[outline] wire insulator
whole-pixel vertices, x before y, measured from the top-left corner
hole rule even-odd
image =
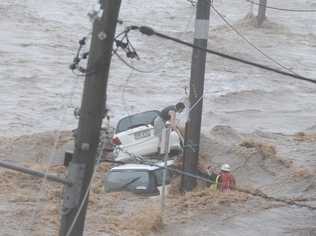
[[[127,27],[127,30],[135,30],[139,29],[139,27],[134,25],[130,25],[132,26]]]
[[[132,59],[136,57],[137,59],[138,56],[136,52],[130,51],[126,53],[126,55],[128,58],[132,58]]]
[[[77,66],[77,64],[73,63],[68,67],[72,70],[75,70]]]
[[[140,28],[139,26],[139,31],[144,34],[150,36],[154,35],[155,33],[155,32],[152,28],[145,26],[141,26]]]
[[[81,67],[78,68],[79,72],[84,73],[88,72],[87,71],[85,68]]]
[[[123,48],[123,49],[127,48],[128,44],[129,43],[125,43],[119,40],[115,40],[116,46],[119,47]]]
[[[79,40],[79,44],[81,45],[85,45],[86,41],[86,37],[83,37],[83,38]]]
[[[75,57],[73,60],[74,65],[75,64],[78,64],[80,62],[80,58],[79,57]]]
[[[87,58],[89,54],[89,52],[86,52],[82,54],[82,59],[87,59]]]

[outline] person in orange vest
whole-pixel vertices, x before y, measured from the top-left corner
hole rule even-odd
[[[217,185],[217,189],[222,192],[228,192],[234,189],[236,185],[236,181],[234,177],[231,173],[231,168],[229,164],[224,164],[221,166],[221,170],[216,179]]]

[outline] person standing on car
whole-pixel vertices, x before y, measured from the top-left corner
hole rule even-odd
[[[175,105],[172,105],[165,108],[160,112],[160,116],[164,122],[165,124],[168,120],[170,123],[171,128],[175,129],[176,127],[176,113],[181,113],[185,108],[185,107],[184,103],[180,102]]]
[[[175,105],[169,106],[161,110],[160,114],[154,121],[154,134],[159,137],[158,153],[161,153],[159,154],[165,153],[165,143],[164,139],[166,135],[166,127],[168,126],[171,128],[175,130],[176,128],[176,113],[180,113],[184,110],[185,106],[184,103],[180,102]]]

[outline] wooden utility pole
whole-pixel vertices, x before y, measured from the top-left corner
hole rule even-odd
[[[190,91],[190,108],[189,119],[186,124],[185,134],[183,166],[183,170],[192,174],[197,174],[197,168],[199,153],[200,136],[202,112],[203,99],[204,81],[205,73],[206,51],[194,48],[193,50],[191,68]],[[198,0],[196,7],[196,15],[194,39],[194,45],[198,46],[202,48],[207,48],[209,26],[210,6],[210,0]],[[181,187],[183,191],[190,191],[196,186],[196,179],[188,176],[182,175]]]
[[[260,0],[258,8],[257,23],[257,27],[261,27],[263,23],[266,18],[266,12],[267,0]]]
[[[68,167],[68,179],[74,184],[71,186],[65,186],[64,191],[64,198],[59,236],[79,236],[83,235],[85,217],[87,208],[89,192],[89,185],[95,168],[97,148],[98,147],[100,131],[105,111],[107,82],[111,62],[113,41],[121,2],[121,0],[101,0],[101,7],[102,16],[97,18],[94,22],[86,75],[82,100],[80,114],[78,132],[75,144],[74,156]]]

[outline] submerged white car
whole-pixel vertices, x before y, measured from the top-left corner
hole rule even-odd
[[[154,127],[154,122],[158,115],[159,116],[160,112],[156,110],[152,110],[128,116],[121,119],[118,123],[116,128],[115,133],[112,139],[112,143],[114,146],[113,156],[115,160],[120,161],[124,161],[129,160],[134,158],[129,154],[135,154],[140,155],[147,158],[160,158],[164,155],[165,135],[157,135],[157,131]],[[173,156],[178,154],[182,152],[182,142],[183,138],[180,133],[181,132],[171,131],[169,138],[169,151],[168,149],[169,156]]]
[[[124,191],[131,192],[144,195],[151,196],[159,195],[161,193],[163,182],[164,162],[157,162],[154,166],[150,165],[138,164],[126,164],[115,167],[110,170],[106,175],[104,181],[105,192],[117,192]],[[166,187],[165,191],[168,192],[169,185],[172,178],[177,175],[168,169],[166,171],[166,177],[165,181]],[[174,165],[174,160],[170,160],[166,163],[169,168],[171,167],[174,168],[173,163]]]

